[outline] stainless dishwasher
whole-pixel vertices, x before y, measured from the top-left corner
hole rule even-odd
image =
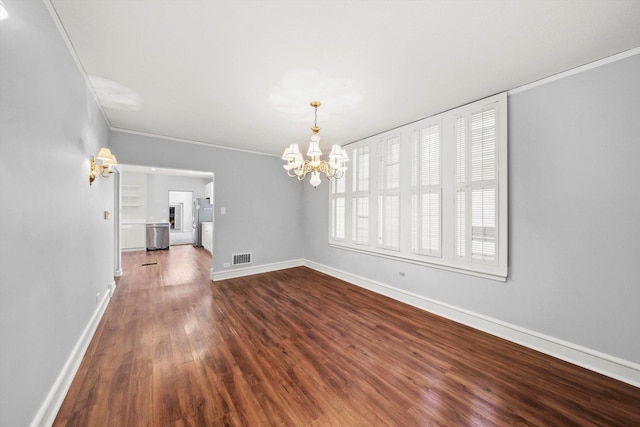
[[[170,223],[146,223],[146,247],[147,251],[152,250],[169,249],[169,235]]]

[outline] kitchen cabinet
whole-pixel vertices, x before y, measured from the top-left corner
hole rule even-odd
[[[120,228],[121,232],[120,238],[121,242],[121,250],[140,250],[145,249],[146,239],[146,223],[122,223]]]
[[[205,249],[211,253],[212,253],[213,239],[213,222],[202,222],[201,234],[202,240],[202,244]]]

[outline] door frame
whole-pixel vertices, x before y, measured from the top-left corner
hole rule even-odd
[[[114,226],[114,277],[119,277],[123,275],[122,264],[121,234],[120,230],[121,214],[121,175],[123,166],[137,166],[130,164],[120,164],[112,166],[114,182],[114,210],[113,214]],[[213,200],[211,200],[213,207],[213,216],[214,220],[212,238],[212,247],[214,248],[210,268],[210,280],[213,281],[214,269],[214,264],[213,260],[215,252],[215,231],[217,224],[215,220],[215,185],[216,181],[215,176],[215,172],[211,172],[210,178],[213,185]],[[165,167],[154,166],[143,166],[145,167],[163,169]]]
[[[120,219],[121,197],[121,172],[119,164],[112,166],[113,174],[112,174],[114,185],[113,221],[114,223],[114,277],[119,277],[123,275],[121,259],[121,240]]]

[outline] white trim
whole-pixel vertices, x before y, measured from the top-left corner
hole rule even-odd
[[[57,378],[31,423],[30,427],[47,426],[52,425],[81,363],[88,347],[110,300],[112,289],[115,289],[115,282],[111,282],[108,286],[109,291],[104,293],[103,297],[86,326]]]
[[[47,8],[53,20],[69,50],[70,54],[77,66],[79,71],[85,82],[86,87],[88,87],[99,110],[108,127],[111,128],[111,124],[107,115],[95,91],[93,86],[90,82],[88,75],[82,64],[76,51],[67,33],[55,8],[51,2],[51,0],[43,0],[43,2]]]
[[[110,299],[113,295],[115,291],[116,287],[116,283],[115,281],[111,281],[108,285],[108,295]]]
[[[328,245],[333,248],[351,251],[377,257],[389,259],[438,269],[497,281],[506,282],[507,276],[500,274],[476,270],[467,269],[463,267],[445,263],[431,262],[425,257],[419,260],[417,256],[395,255],[376,248],[361,248],[354,246],[349,246],[346,244],[338,244],[334,238]]]
[[[110,130],[114,131],[158,138],[180,142],[249,153],[277,157],[280,155],[219,145],[200,141],[190,140],[118,128],[112,126],[104,109],[99,101],[94,89],[88,78],[86,71],[82,65],[76,52],[56,10],[50,0],[43,0],[53,19],[68,49],[95,101],[102,115]],[[597,60],[545,78],[508,90],[507,95],[512,95],[567,77],[595,68],[630,57],[635,55],[640,54],[640,46],[632,49]],[[343,146],[349,145],[362,140],[367,139],[398,128],[396,127],[361,139],[344,144]],[[412,124],[422,119],[407,123]]]
[[[527,84],[510,90],[506,93],[509,95],[515,94],[568,77],[577,74],[627,58],[635,55],[640,54],[640,46],[627,51],[616,54],[588,63],[568,70]]]
[[[640,388],[640,364],[629,361],[521,327],[435,300],[407,291],[311,261],[305,260],[305,266],[372,291],[457,322],[560,359],[632,385]]]
[[[640,54],[640,46],[632,49],[616,54],[564,71],[523,85],[515,88],[502,91],[499,93],[506,92],[508,96],[534,88],[567,77],[583,72]],[[411,125],[434,116],[448,112],[460,107],[454,107],[429,116],[420,118],[408,123],[384,130],[380,132],[351,141],[343,144],[343,148],[370,138],[377,137],[387,132],[393,131],[406,126]],[[465,105],[473,103],[481,100],[481,98],[469,102]]]
[[[274,263],[241,268],[236,268],[227,271],[217,272],[212,271],[212,280],[215,281],[223,280],[257,274],[280,270],[290,268],[302,266],[306,264],[306,261],[302,259],[293,260]]]
[[[199,141],[180,138],[167,136],[145,132],[136,131],[113,127],[109,127],[111,131],[124,133],[155,138],[160,139],[203,146],[211,148],[215,148],[234,151],[273,157],[281,157],[279,155],[251,150],[238,148]]]
[[[114,174],[113,179],[114,187],[113,200],[114,204],[113,208],[114,230],[113,229],[114,241],[113,249],[114,251],[114,277],[121,277],[123,273],[122,269],[121,226],[122,225],[121,218],[121,188],[122,168],[120,164],[113,166]]]
[[[87,86],[107,125],[111,131],[115,131],[163,139],[174,141],[199,145],[216,148],[262,155],[274,157],[281,157],[277,154],[267,153],[251,150],[237,148],[199,141],[185,139],[149,133],[130,130],[114,127],[111,123],[94,89],[74,47],[51,0],[42,0],[47,8],[52,18],[76,65]]]

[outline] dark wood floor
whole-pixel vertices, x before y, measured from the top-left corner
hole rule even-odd
[[[602,425],[640,426],[640,393],[639,389],[455,323],[302,267],[212,283],[209,279],[210,256],[203,250],[181,245],[168,251],[127,253],[122,257],[125,271],[57,417],[55,425],[90,426],[388,426]]]

